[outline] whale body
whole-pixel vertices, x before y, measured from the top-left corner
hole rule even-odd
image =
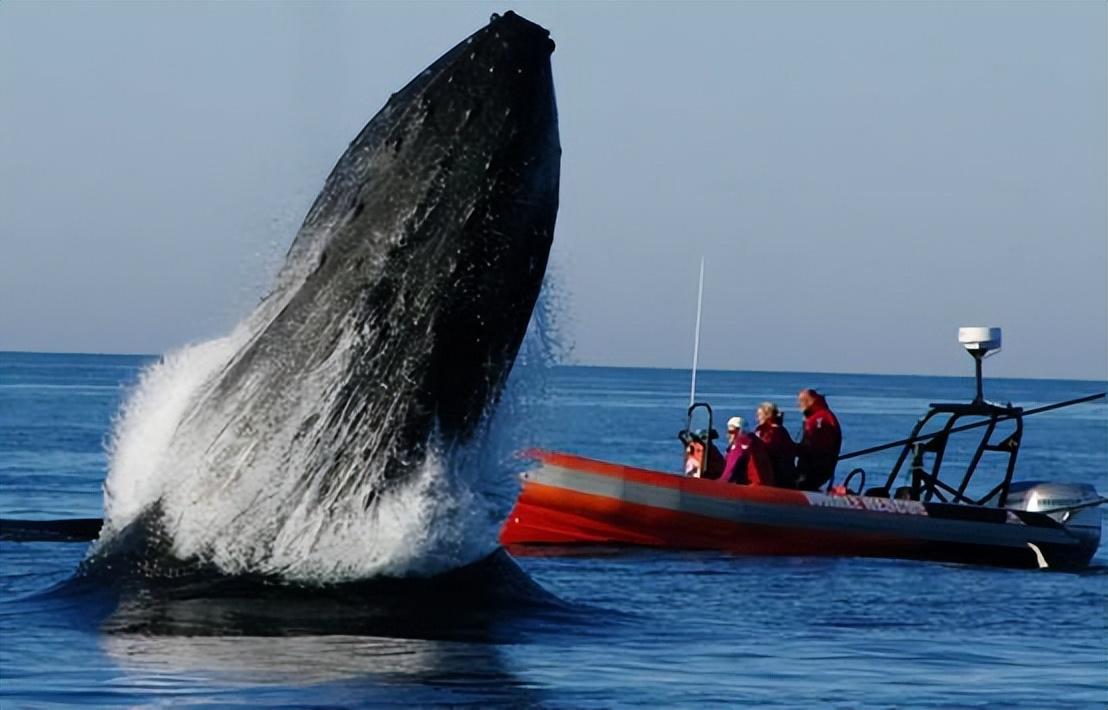
[[[177,411],[165,432],[131,435],[148,441],[165,437],[155,459],[113,467],[106,484],[106,515],[98,552],[112,549],[112,540],[134,539],[136,526],[178,559],[203,559],[227,572],[270,573],[312,569],[312,556],[372,554],[374,528],[361,525],[367,518],[405,515],[405,508],[381,502],[426,476],[429,458],[446,456],[479,435],[511,371],[543,282],[558,208],[560,149],[550,59],[554,46],[547,31],[509,11],[464,40],[395,93],[350,144],[333,169],[293,241],[274,289],[232,334],[193,359],[207,362],[175,398]]]

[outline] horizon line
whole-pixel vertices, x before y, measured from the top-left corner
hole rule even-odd
[[[818,370],[770,370],[754,368],[736,369],[699,367],[697,372],[730,373],[743,373],[815,375],[847,375],[881,377],[905,377],[928,378],[971,379],[975,376],[971,373],[965,375],[892,372],[841,371],[837,372]],[[57,355],[158,358],[165,354],[150,353],[89,352],[79,351],[0,350],[0,355],[10,354],[31,355]],[[552,365],[556,367],[578,367],[582,368],[669,371],[691,373],[691,368],[645,365],[621,365],[579,362],[559,362]],[[1081,377],[1033,376],[994,376],[986,379],[1085,382],[1103,384],[1108,382],[1108,374],[1102,379]]]

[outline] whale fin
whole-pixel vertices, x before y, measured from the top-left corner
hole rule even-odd
[[[20,542],[89,542],[98,538],[102,525],[102,520],[98,518],[80,518],[45,520],[28,520],[5,518],[0,518],[0,540]]]

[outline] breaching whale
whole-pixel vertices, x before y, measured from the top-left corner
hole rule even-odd
[[[498,399],[517,354],[543,282],[558,209],[560,150],[550,59],[554,46],[546,30],[509,11],[458,44],[397,92],[353,140],[334,167],[293,241],[274,289],[232,335],[207,348],[202,374],[191,374],[186,394],[176,396],[172,421],[145,438],[165,438],[153,460],[113,467],[106,483],[106,515],[96,555],[113,551],[112,541],[151,536],[177,560],[196,559],[230,573],[312,575],[311,556],[321,549],[375,543],[360,538],[359,519],[375,515],[380,501],[424,474],[428,458],[469,443]]]
[[[291,246],[276,296],[280,309],[223,371],[195,409],[196,424],[214,431],[212,460],[233,460],[250,448],[304,444],[304,476],[320,481],[322,496],[347,494],[353,481],[378,474],[382,485],[406,477],[434,428],[449,442],[470,436],[489,403],[494,402],[515,358],[543,280],[557,213],[560,151],[549,58],[554,46],[547,31],[509,11],[455,47],[398,92],[355,138],[332,171]],[[299,409],[291,404],[307,396],[317,404],[306,418],[290,427],[257,426],[275,412]],[[333,368],[333,357],[344,341],[353,343],[350,358]],[[375,461],[375,474],[368,474],[364,461]]]

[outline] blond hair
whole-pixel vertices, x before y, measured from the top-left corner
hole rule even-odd
[[[765,412],[767,416],[766,418],[771,421],[776,421],[780,419],[781,413],[777,405],[771,401],[765,401],[758,405],[756,412]]]

